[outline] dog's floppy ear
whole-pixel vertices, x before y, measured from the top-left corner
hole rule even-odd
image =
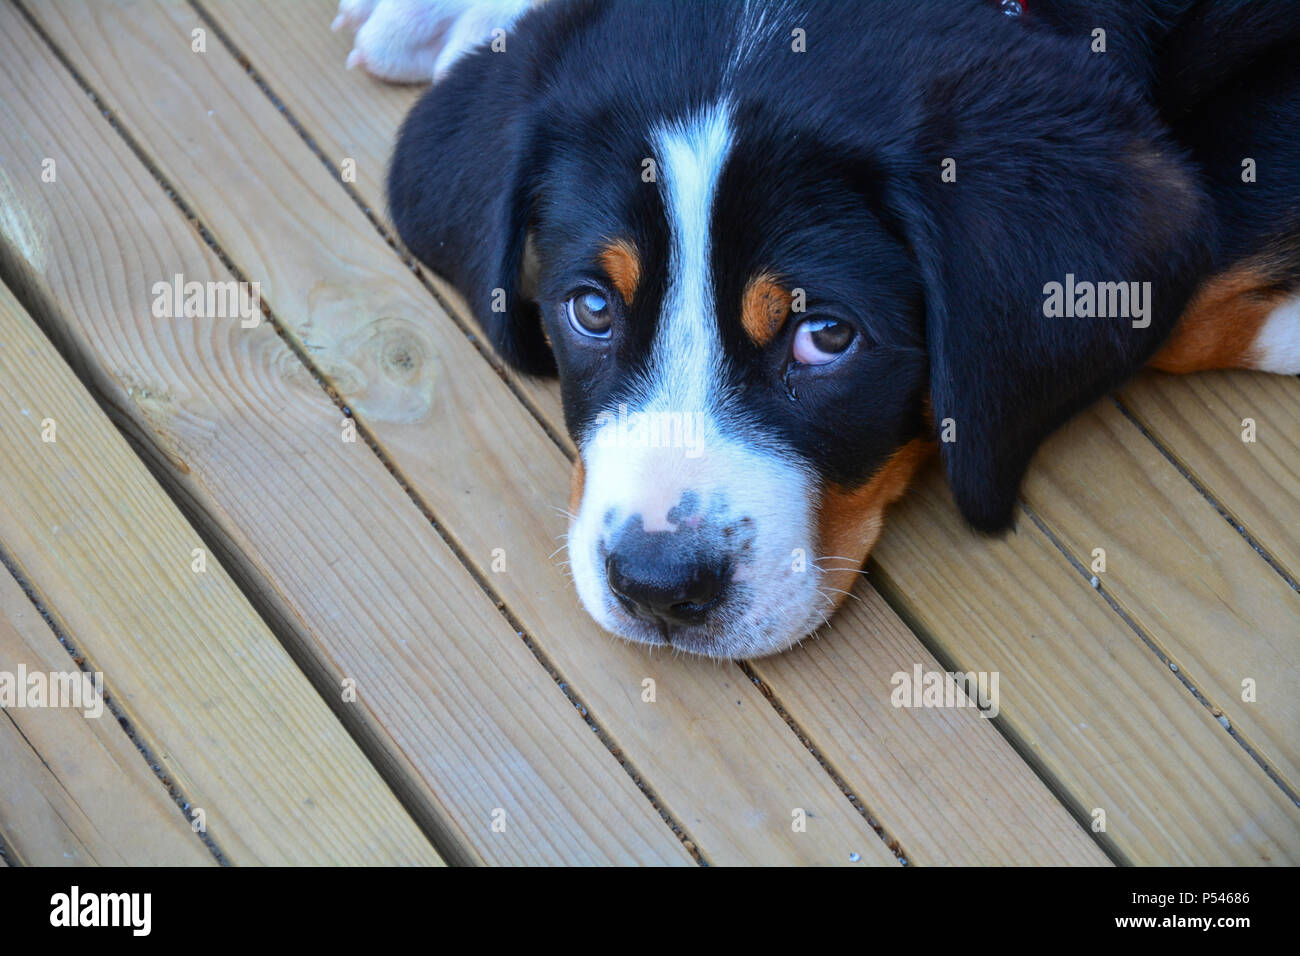
[[[933,416],[948,480],[963,516],[978,529],[995,532],[1011,526],[1020,483],[1036,448],[1053,429],[1138,371],[1171,330],[1204,262],[1209,243],[1208,204],[1191,168],[1165,137],[1152,111],[1124,81],[1086,58],[1086,44],[1082,57],[1041,49],[975,61],[938,74],[925,94],[918,150],[927,166],[908,178],[911,208],[901,215],[924,280]],[[1122,315],[1084,317],[1067,300],[1071,283],[1121,283],[1138,294]],[[1118,287],[1108,287],[1103,299],[1121,296]]]
[[[543,163],[533,131],[537,94],[532,87],[528,54],[521,39],[511,35],[507,52],[495,53],[485,48],[467,56],[415,104],[400,130],[388,179],[389,212],[405,245],[419,260],[447,278],[465,295],[473,313],[500,354],[510,365],[533,374],[552,374],[556,366],[544,335],[537,307],[520,289],[526,234]]]

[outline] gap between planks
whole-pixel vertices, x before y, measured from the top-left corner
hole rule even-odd
[[[1223,519],[1265,562],[1290,588],[1300,594],[1300,583],[1277,558],[1245,525],[1219,497],[1212,492],[1153,430],[1136,414],[1131,405],[1118,395],[1112,395],[1110,400],[1125,418],[1144,436],[1169,463]]]
[[[4,483],[13,510],[5,521],[7,568],[29,593],[19,600],[34,604],[76,662],[113,680],[111,714],[142,743],[151,768],[162,768],[188,803],[207,808],[208,830],[223,833],[223,857],[237,861],[353,859],[440,862],[330,714],[315,697],[215,561],[200,580],[189,565],[194,534],[48,340],[5,287],[0,287],[0,316],[5,319],[0,382],[14,412],[45,408],[63,431],[59,444],[39,442],[33,427],[6,429]],[[164,704],[152,692],[160,686],[176,694]],[[368,819],[357,821],[345,808],[362,808]],[[155,545],[154,553],[138,546],[146,539]],[[127,532],[147,528],[153,539]],[[116,558],[107,564],[97,558],[107,552]],[[134,745],[129,752],[132,763],[141,755]]]
[[[1223,729],[1282,791],[1295,805],[1300,806],[1300,798],[1289,784],[1239,729],[1228,720],[1197,681],[1187,675],[1160,646],[1156,640],[1133,616],[1108,589],[1103,581],[1097,580],[1051,526],[1028,504],[1022,501],[1018,503],[1020,509],[1060,552],[1069,564],[1084,580],[1098,582],[1091,585],[1112,610],[1151,652],[1176,678],[1197,702],[1209,712]]]
[[[161,765],[141,735],[137,733],[131,719],[118,705],[115,692],[108,678],[104,674],[103,703],[112,718],[113,733],[121,733],[143,761],[153,779],[162,787],[170,801],[188,824],[190,809],[194,804],[181,786],[164,772]],[[14,587],[18,590],[53,638],[83,674],[93,674],[93,669],[72,638],[49,610],[33,585],[0,543],[0,570],[9,572],[11,582],[0,582],[0,588]],[[188,827],[216,863],[224,867],[232,864],[208,828],[199,829]],[[0,833],[0,856],[6,844],[4,835]],[[44,764],[46,759],[34,745],[28,741]],[[14,728],[22,733],[15,722]]]

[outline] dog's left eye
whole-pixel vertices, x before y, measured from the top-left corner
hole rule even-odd
[[[850,348],[857,334],[853,327],[847,323],[836,319],[820,318],[811,318],[803,320],[795,330],[792,351],[794,361],[806,365],[825,365],[834,362]]]
[[[601,293],[594,290],[587,290],[576,294],[568,299],[565,306],[569,322],[574,329],[584,335],[597,338],[608,338],[611,333],[613,311],[607,298]]]

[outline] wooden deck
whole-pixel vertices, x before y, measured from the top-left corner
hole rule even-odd
[[[385,222],[382,181],[396,126],[420,90],[385,86],[342,68],[349,41],[328,31],[334,0],[0,1],[0,671],[102,671],[110,707],[99,720],[65,707],[0,712],[0,864],[438,863],[461,864],[1297,864],[1300,854],[1300,380],[1251,374],[1142,378],[1053,438],[1029,475],[1016,534],[990,541],[966,531],[934,472],[894,511],[857,596],[818,639],[780,657],[735,666],[649,653],[606,636],[583,613],[555,553],[571,455],[554,386],[511,376],[476,338],[458,295],[405,260]],[[258,281],[268,314],[255,329],[234,320],[154,318],[152,288],[180,273],[188,281]],[[890,705],[891,675],[916,667],[1000,674],[999,714]]]

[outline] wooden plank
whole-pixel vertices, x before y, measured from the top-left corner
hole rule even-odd
[[[1044,446],[1023,490],[1027,501],[1082,564],[1090,567],[1096,547],[1105,550],[1106,570],[1098,580],[1182,673],[1187,675],[1261,757],[1297,792],[1300,788],[1300,700],[1290,691],[1300,679],[1300,596],[1266,565],[1247,541],[1234,532],[1114,404],[1105,401],[1057,434]],[[1251,682],[1252,702],[1243,702],[1243,681]]]
[[[128,428],[226,553],[240,556],[246,586],[296,641],[295,654],[332,699],[345,679],[353,680],[358,703],[342,714],[458,860],[508,863],[645,861],[691,864],[693,859],[365,443],[341,441],[341,414],[268,324],[242,330],[238,321],[153,319],[151,285],[179,273],[197,282],[226,279],[224,269],[41,42],[8,6],[0,11],[1,70],[11,71],[0,130],[12,204],[40,229],[11,240],[11,263],[31,297]],[[37,175],[44,155],[58,156],[58,188],[46,188]],[[378,840],[386,823],[382,807],[354,838]],[[383,345],[401,346],[403,330],[393,322],[377,330]],[[424,382],[436,402],[450,399],[426,365]],[[375,779],[368,768],[342,777],[354,789]],[[178,662],[197,636],[177,628]],[[418,834],[405,859],[431,857]],[[492,827],[497,807],[505,811],[503,833]],[[351,850],[352,838],[338,841],[339,856]],[[191,542],[179,553],[188,569]],[[351,812],[368,813],[358,797]]]
[[[209,6],[193,4],[208,22],[215,22],[252,60],[250,64],[264,76],[296,116],[309,123],[315,146],[324,152],[337,177],[347,163],[352,185],[372,215],[385,223],[394,239],[397,233],[388,222],[385,180],[398,125],[426,86],[385,84],[360,71],[348,71],[342,68],[352,41],[345,30],[336,34],[327,30],[338,4],[331,0],[303,0],[297,5],[260,3],[256,0],[227,0]],[[575,450],[563,426],[563,411],[557,382],[521,375],[503,365],[487,345],[480,352],[511,383],[513,389],[538,415],[553,424],[551,434],[572,458]],[[422,277],[449,308],[448,315],[472,336],[478,331],[461,294],[437,274],[421,269]]]
[[[894,675],[944,670],[876,591],[861,585],[826,631],[785,654],[753,663],[754,670],[805,729],[812,729],[819,750],[870,806],[888,808],[888,827],[911,862],[923,864],[1028,865],[1109,865],[1108,858],[991,724],[973,709],[895,707],[891,702]]]
[[[215,559],[199,575],[192,570],[192,551],[201,542],[6,288],[0,289],[0,406],[7,414],[0,442],[0,545],[86,659],[89,669],[112,675],[113,697],[170,779],[206,817],[207,830],[232,861],[253,863],[440,862],[435,852]]]
[[[553,506],[566,498],[567,462],[458,330],[427,321],[431,303],[426,293],[228,55],[190,53],[192,14],[186,6],[142,4],[56,4],[34,11],[219,240],[244,272],[262,282],[263,296],[335,382],[442,524],[609,733],[609,738],[714,862],[852,862],[898,865],[895,857],[739,669],[707,669],[686,661],[648,659],[642,650],[611,641],[581,610],[562,572],[550,560],[561,525]],[[276,567],[267,549],[293,552],[301,543],[258,539],[240,546],[264,567]],[[109,355],[140,337],[135,331],[99,343]],[[806,808],[812,821],[805,833],[791,828],[792,809]],[[222,510],[246,511],[246,486],[240,486]],[[481,656],[482,635],[472,630],[459,639]],[[641,699],[647,678],[660,689],[653,704]],[[130,222],[142,198],[113,211]],[[493,551],[503,549],[508,571],[493,571]],[[261,515],[237,519],[250,538]],[[113,203],[117,190],[102,190],[95,203]],[[122,369],[142,366],[117,358],[104,364]],[[308,589],[312,581],[295,579],[288,591]],[[213,481],[214,467],[191,471]],[[309,513],[303,527],[319,524]]]
[[[189,821],[106,706],[99,714],[63,707],[11,708],[0,711],[0,787],[0,833],[6,834],[6,847],[29,865],[154,865],[179,866],[216,865],[217,860],[192,830]],[[0,572],[0,671],[17,676],[20,664],[28,674],[76,673],[79,668],[12,577]]]
[[[963,714],[958,720],[958,740],[998,762],[997,783],[974,815],[951,814],[949,806],[977,807],[965,800],[960,780],[945,780],[947,791],[936,791],[915,806],[927,808],[929,813],[908,811],[905,826],[890,831],[910,858],[918,862],[958,861],[987,862],[1006,850],[1004,824],[991,822],[996,815],[1005,818],[1007,827],[1030,835],[1020,838],[1029,852],[1043,851],[1045,859],[1095,863],[1105,859],[1019,759],[996,735],[971,714]],[[905,759],[897,755],[898,746],[864,747],[851,736],[837,738],[850,744],[848,763],[856,763],[858,774],[873,769],[860,785],[850,783],[860,793],[883,798],[893,795],[873,787],[870,778],[879,775],[882,766],[890,768],[889,776],[903,777],[919,763],[932,758],[931,740],[922,732],[904,731],[902,737],[915,736],[917,745]],[[333,59],[318,62],[311,53],[297,48],[296,39],[281,45],[275,56],[275,70],[320,68]],[[360,168],[379,168],[392,131],[352,156]],[[890,709],[887,695],[868,699],[881,719],[868,725],[890,723],[897,734],[899,717],[906,721],[911,714]],[[242,8],[244,26],[247,31],[262,37],[267,28],[279,30],[262,19],[276,11]],[[911,666],[914,660],[934,661],[913,640],[903,656],[889,664],[889,672]],[[338,90],[316,102],[323,115],[302,115],[314,131],[317,121],[335,122],[327,102],[339,100]],[[525,598],[557,588],[554,577],[522,592]],[[213,13],[224,18],[235,17],[242,9],[224,5]],[[398,449],[394,456],[428,456],[420,447]],[[343,107],[342,114],[350,118],[368,115],[367,110]],[[432,463],[420,460],[418,468],[409,469],[412,474],[427,474]],[[885,817],[893,817],[893,808],[867,801]],[[294,92],[310,84],[314,73],[291,84]],[[1015,799],[1030,791],[1038,799],[1021,806]],[[389,440],[393,433],[381,426],[377,429],[382,440]],[[538,608],[531,620],[545,620],[546,608]],[[574,603],[567,587],[561,583],[566,604]],[[366,196],[372,206],[380,206],[381,196]],[[561,429],[558,417],[550,418],[552,429]],[[1005,793],[1000,789],[1005,779],[1013,782]],[[377,187],[379,179],[371,176],[370,187]],[[544,547],[545,537],[538,537],[539,548]],[[592,625],[578,614],[586,629]],[[562,487],[563,475],[554,480]],[[367,96],[368,85],[358,95]],[[564,500],[561,492],[553,500]]]
[[[873,561],[873,579],[909,623],[928,632],[942,659],[960,662],[961,669],[996,670],[1001,674],[1001,720],[1020,751],[1032,757],[1085,819],[1098,808],[1106,812],[1105,840],[1127,861],[1145,864],[1293,863],[1300,858],[1300,814],[1295,806],[1165,666],[1160,666],[1129,630],[1032,524],[1022,520],[1017,531],[999,540],[972,535],[963,525],[938,472],[930,470],[892,514]]]
[[[419,91],[396,89],[335,68],[346,53],[347,41],[318,30],[290,30],[282,8],[263,8],[246,0],[234,0],[210,11],[297,119],[306,123],[314,140],[337,166],[345,157],[355,160],[358,191],[373,210],[383,209],[383,169],[397,123]],[[823,700],[853,698],[853,686],[862,686],[862,676],[852,670],[831,672],[850,689],[823,686],[788,691],[778,686],[778,696],[812,732],[820,747],[827,748],[843,730],[821,707]],[[944,655],[961,652],[956,660],[964,666],[978,660],[983,650],[965,639],[966,620],[945,616],[943,602],[931,606],[934,613],[914,618],[938,642]],[[1057,599],[1049,590],[1040,595],[1046,607],[1022,606],[1026,603],[1013,578],[990,567],[991,578],[978,582],[986,600],[1017,607],[1037,620],[1053,621],[1052,605]],[[1183,808],[1187,821],[1212,810],[1199,805],[1195,791],[1181,790],[1152,775],[1144,808],[1156,812],[1172,800]],[[1163,703],[1172,706],[1182,692],[1175,678],[1151,658],[1139,667],[1164,689]],[[1199,761],[1222,762],[1223,773],[1240,773],[1239,763],[1249,758],[1206,740]],[[1090,610],[1092,624],[1117,639],[1133,639],[1122,624],[1101,607]],[[941,503],[929,519],[946,534],[970,536]],[[1063,561],[1052,543],[1040,534],[1027,532],[1035,556],[1053,563]],[[1127,839],[1119,844],[1161,860],[1181,851]],[[1084,603],[1098,600],[1080,581],[1065,574],[1058,579]],[[1124,772],[1118,762],[1096,768],[1104,784],[1116,790],[1121,781],[1104,779]],[[1189,697],[1183,727],[1203,732],[1196,706]],[[1052,757],[1065,766],[1077,757],[1067,749],[1074,743],[1068,734],[1060,738],[1065,749]],[[1118,690],[1103,676],[1098,676],[1093,691],[1106,698]],[[1264,787],[1255,797],[1263,807],[1273,808],[1279,797]],[[945,574],[945,549],[941,547],[928,560],[939,574]],[[1060,670],[1044,669],[1037,677],[1053,684],[1063,681]],[[1007,721],[1020,721],[1014,701]],[[833,630],[837,635],[848,627],[837,619]],[[850,781],[868,793],[870,781]],[[1214,860],[1212,843],[1199,847]],[[836,764],[852,766],[854,760],[841,757]],[[328,14],[324,0],[318,13],[323,20]],[[759,673],[767,673],[768,661],[758,665]],[[1235,833],[1223,830],[1224,839],[1235,838]],[[1131,659],[1136,665],[1144,660],[1139,653]]]
[[[1165,445],[1179,465],[1201,483],[1287,571],[1293,581],[1300,580],[1300,508],[1297,504],[1297,490],[1300,486],[1300,437],[1294,423],[1300,419],[1300,377],[1236,371],[1224,371],[1178,377],[1156,372],[1146,373],[1119,393],[1124,406]],[[1247,418],[1255,423],[1255,442],[1243,441],[1243,423]]]

